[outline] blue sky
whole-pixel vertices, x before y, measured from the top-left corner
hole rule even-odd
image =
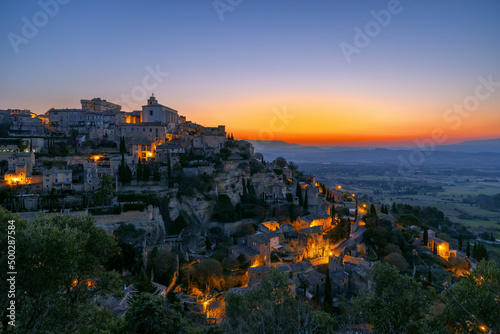
[[[22,36],[23,16],[30,21],[42,8],[37,1],[3,1],[0,5],[0,108],[26,108],[41,114],[51,107],[79,107],[79,99],[99,97],[123,104],[125,110],[138,109],[146,100],[124,104],[121,97],[141,85],[149,66],[170,73],[154,90],[160,102],[179,110],[190,119],[205,122],[224,123],[242,136],[255,132],[269,122],[271,109],[285,106],[296,114],[298,119],[312,117],[322,124],[333,119],[349,123],[343,116],[351,111],[357,127],[347,123],[343,126],[363,137],[371,127],[407,128],[410,136],[423,136],[433,129],[417,123],[422,119],[434,123],[450,104],[461,101],[475,89],[478,76],[491,74],[500,82],[500,3],[496,1],[399,1],[400,14],[393,14],[390,21],[348,64],[339,46],[343,42],[354,45],[355,27],[363,29],[367,23],[374,20],[370,11],[386,10],[390,1],[283,1],[243,0],[220,18],[212,1],[73,1],[59,5],[59,11],[15,52],[8,37],[10,32]],[[497,90],[455,135],[457,139],[475,137],[484,132],[487,137],[495,137],[494,125],[500,125],[500,94]],[[298,135],[296,142],[307,141],[297,124],[291,124],[289,130],[276,135],[276,140]],[[306,127],[312,133],[316,128],[311,120]],[[323,135],[336,129],[320,128]],[[395,139],[402,137],[401,131],[394,131]],[[391,121],[401,118],[400,124]]]

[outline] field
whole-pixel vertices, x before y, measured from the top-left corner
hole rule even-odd
[[[500,208],[496,211],[482,210],[476,203],[466,203],[481,194],[491,196],[500,193],[500,171],[495,169],[487,170],[436,169],[422,170],[412,173],[400,174],[390,166],[341,165],[305,164],[300,166],[308,173],[316,175],[317,179],[332,187],[339,185],[350,192],[355,194],[362,201],[391,205],[394,202],[422,206],[430,206],[438,208],[453,221],[471,227],[483,227],[497,238],[500,238]]]

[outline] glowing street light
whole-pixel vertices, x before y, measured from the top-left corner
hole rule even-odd
[[[340,189],[341,189],[341,185],[339,185],[335,188]]]
[[[483,332],[485,333],[489,331],[488,330],[487,327],[483,325],[479,325],[479,329]]]

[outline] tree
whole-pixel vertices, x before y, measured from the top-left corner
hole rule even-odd
[[[287,166],[287,160],[285,158],[281,157],[277,157],[275,160],[276,166],[282,169]]]
[[[428,314],[432,299],[432,295],[428,292],[418,283],[410,277],[400,275],[397,269],[386,264],[382,263],[376,263],[369,271],[370,278],[373,283],[373,288],[371,292],[365,291],[361,292],[360,296],[354,299],[351,305],[353,315],[358,321],[370,323],[373,327],[375,333],[426,333],[429,321]]]
[[[458,250],[461,251],[462,251],[463,242],[462,235],[460,232],[458,239]]]
[[[172,188],[174,184],[173,183],[173,179],[172,168],[170,156],[169,155],[167,164],[168,166],[168,187],[171,188]]]
[[[181,316],[179,313],[168,307],[168,303],[165,297],[153,295],[148,293],[144,293],[139,295],[133,299],[129,307],[125,316],[127,324],[132,333],[149,333],[153,334],[160,333],[180,333],[182,328],[181,321]]]
[[[398,211],[396,205],[396,203],[394,202],[392,203],[391,212],[393,213],[397,213]]]
[[[421,224],[421,222],[419,218],[412,214],[404,214],[399,217],[398,222],[402,224],[404,226],[413,226],[411,225],[420,226]]]
[[[470,243],[468,239],[467,241],[466,252],[467,257],[470,257],[471,253],[470,247]]]
[[[146,166],[146,163],[143,167],[143,174],[142,176],[144,181],[149,181],[150,177],[150,169],[151,167],[149,162]]]
[[[331,282],[330,275],[330,271],[327,267],[326,277],[325,288],[325,293],[324,302],[327,309],[331,309],[333,306],[333,299]]]
[[[299,180],[298,182],[297,180],[296,192],[296,196],[297,196],[299,201],[299,205],[303,206],[302,190],[300,184]]]
[[[153,285],[150,277],[146,274],[145,270],[141,270],[141,271],[138,276],[134,279],[134,286],[135,292],[134,297],[143,293],[148,293],[153,294],[156,292],[157,288]]]
[[[32,332],[75,332],[89,326],[87,316],[96,306],[93,300],[94,296],[118,292],[121,286],[118,272],[106,271],[105,266],[109,259],[117,254],[119,249],[114,238],[101,228],[95,226],[92,216],[71,216],[67,215],[47,216],[39,216],[29,220],[18,219],[0,207],[0,226],[3,231],[8,231],[8,220],[15,220],[16,249],[23,250],[16,253],[16,268],[18,280],[16,282],[16,330],[23,333]],[[8,291],[6,271],[1,271],[0,291]],[[5,319],[8,299],[2,297],[0,301],[2,319]],[[7,269],[7,251],[0,254],[0,264]],[[1,246],[7,249],[7,233],[0,233]]]
[[[137,181],[139,181],[143,179],[143,170],[141,158],[139,156],[138,161],[136,175]]]
[[[424,228],[423,237],[423,242],[424,246],[426,246],[427,248],[428,242],[428,229],[426,228]]]
[[[113,181],[108,175],[104,174],[101,179],[100,187],[97,190],[97,191],[92,194],[92,199],[94,203],[94,204],[101,205],[108,205],[111,199],[111,196],[114,190],[114,185]]]
[[[288,168],[294,172],[298,170],[299,166],[295,163],[292,161],[291,160],[288,164]]]
[[[441,321],[448,325],[452,332],[469,332],[469,323],[479,332],[487,332],[489,327],[490,332],[496,333],[500,332],[500,309],[499,305],[500,279],[500,268],[497,262],[492,260],[479,262],[477,269],[465,276],[454,284],[443,293],[445,304],[445,309],[439,317]],[[485,326],[487,329],[478,330],[480,326]]]
[[[73,146],[75,153],[77,153],[77,142],[78,144],[76,137],[77,139],[78,134],[79,134],[77,129],[71,129],[69,132],[70,139],[69,141],[72,146]]]
[[[247,333],[251,334],[258,333],[274,333],[278,334],[293,333],[334,333],[336,325],[332,317],[323,312],[314,311],[309,304],[296,301],[290,293],[288,276],[276,270],[272,270],[270,274],[264,277],[260,285],[241,295],[230,292],[226,294],[226,315],[228,319],[228,332],[233,333]]]
[[[383,258],[383,262],[387,263],[393,266],[398,269],[398,270],[403,271],[407,269],[408,265],[405,259],[401,254],[394,252],[393,252]]]
[[[126,164],[124,156],[122,155],[121,163],[120,163],[118,171],[119,173],[119,177],[120,181],[124,183],[128,183],[131,181],[132,177],[132,173],[128,165]]]
[[[119,150],[123,158],[124,155],[127,151],[125,142],[125,138],[123,137],[120,138]]]
[[[332,243],[336,243],[341,240],[348,238],[350,234],[350,230],[351,226],[350,221],[343,218],[341,218],[339,222],[330,230],[327,232],[326,236]]]
[[[157,182],[161,181],[161,175],[159,167],[159,165],[155,163],[154,165],[153,163],[153,180]]]
[[[477,260],[480,261],[484,259],[488,259],[488,253],[486,248],[484,245],[484,244],[476,242],[474,245],[473,252],[472,256]]]
[[[374,205],[375,204],[371,204],[370,209],[370,211],[369,211],[371,215],[377,215],[376,209]]]
[[[308,200],[308,192],[306,189],[305,194],[305,196],[303,206],[305,212],[307,215],[309,205]]]
[[[437,243],[434,242],[433,245],[433,253],[436,254],[437,254]]]

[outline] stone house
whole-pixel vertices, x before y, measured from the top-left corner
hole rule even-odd
[[[260,253],[259,254],[259,262],[265,265],[270,265],[271,261],[270,250],[271,252],[270,239],[265,234],[261,233],[256,233],[256,234],[248,236],[247,241],[247,246]]]

